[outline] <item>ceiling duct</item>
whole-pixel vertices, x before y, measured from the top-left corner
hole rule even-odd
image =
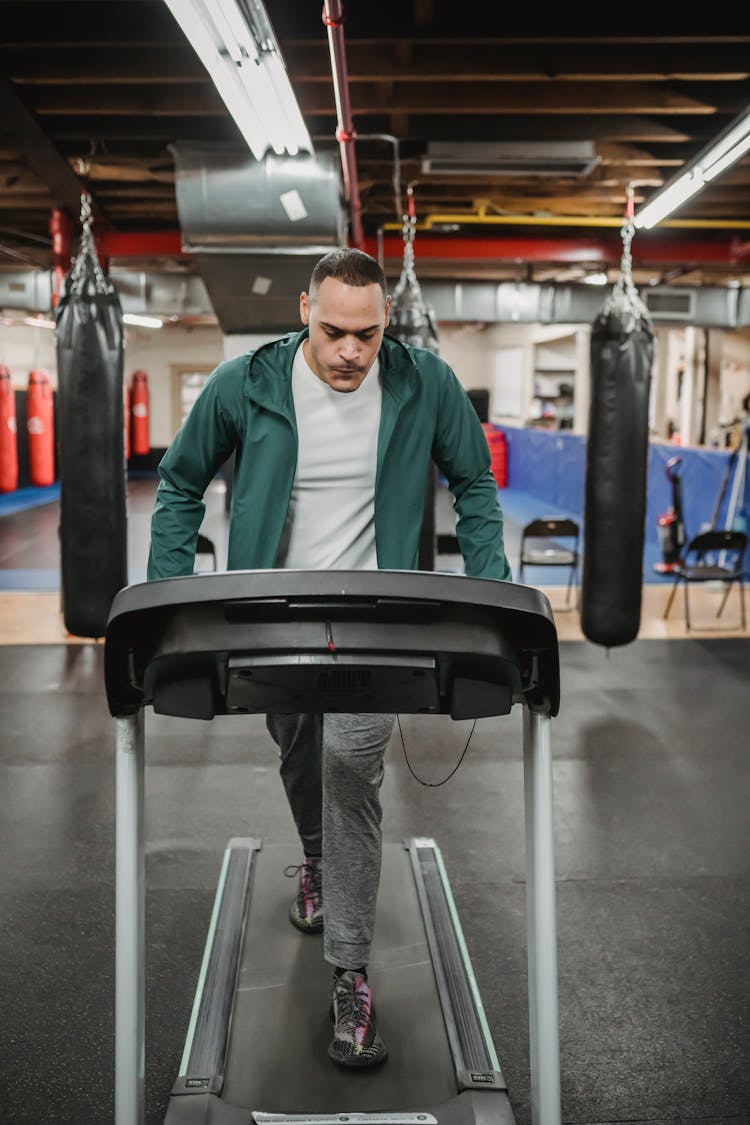
[[[308,286],[311,270],[319,258],[331,249],[346,245],[346,215],[343,203],[340,168],[331,156],[302,154],[294,157],[269,156],[257,162],[245,147],[174,144],[171,148],[175,161],[177,203],[184,252],[192,254],[224,334],[284,332],[299,327],[299,294]]]
[[[592,141],[525,142],[429,142],[422,163],[422,173],[448,175],[583,176],[591,172],[599,161]]]
[[[503,324],[524,323],[558,324],[593,323],[605,300],[608,289],[587,284],[423,281],[420,286],[426,303],[439,322]],[[653,321],[680,326],[686,324],[732,331],[750,328],[750,289],[722,286],[676,287],[644,287],[639,291]],[[109,271],[125,313],[148,314],[185,321],[193,317],[211,316],[212,309],[203,279],[190,275],[125,270],[115,266]],[[0,323],[4,314],[50,313],[53,273],[24,270],[0,272]],[[231,281],[229,274],[233,262],[237,264],[237,301],[245,301],[244,293],[253,283],[248,256],[234,255],[227,266],[222,255],[223,287]],[[279,271],[286,271],[289,259],[282,254],[275,262]],[[294,329],[299,325],[297,295],[294,299]],[[307,288],[309,274],[300,287]]]
[[[610,289],[586,284],[491,282],[426,282],[421,283],[424,298],[438,322],[533,323],[547,324],[594,323]],[[750,301],[742,304],[741,297],[749,291],[719,286],[696,288],[642,288],[641,295],[648,305],[651,318],[665,325],[690,323],[699,326],[732,330],[745,327],[750,323]],[[691,312],[688,319],[685,314],[687,308]]]

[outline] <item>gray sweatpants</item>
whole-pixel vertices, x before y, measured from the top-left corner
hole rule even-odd
[[[305,855],[322,855],[324,914],[324,956],[327,962],[346,968],[357,968],[368,964],[374,928],[382,849],[380,790],[384,774],[383,758],[396,720],[394,714],[306,714],[267,716],[267,728],[280,749],[280,773]]]

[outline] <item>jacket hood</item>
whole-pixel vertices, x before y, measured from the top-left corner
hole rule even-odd
[[[294,358],[299,347],[309,335],[309,328],[299,331],[262,345],[246,355],[245,394],[253,401],[268,408],[285,410],[288,402]],[[408,347],[396,338],[385,333],[378,354],[384,387],[400,398],[400,390],[412,391],[412,378],[416,377],[417,369]]]

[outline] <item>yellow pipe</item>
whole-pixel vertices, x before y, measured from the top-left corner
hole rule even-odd
[[[454,213],[429,215],[415,226],[415,231],[430,231],[435,224],[539,226],[564,226],[621,228],[624,219],[613,217],[540,216],[489,215],[481,213]],[[666,220],[658,224],[658,228],[689,229],[750,229],[750,220],[714,220],[685,219],[681,220]],[[382,230],[403,232],[403,224],[393,223],[384,223]]]

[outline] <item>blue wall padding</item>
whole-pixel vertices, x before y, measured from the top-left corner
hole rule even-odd
[[[653,567],[662,557],[656,518],[672,506],[672,487],[665,473],[665,463],[677,456],[682,459],[676,470],[681,476],[683,515],[687,538],[691,537],[710,524],[728,465],[732,459],[730,478],[717,521],[719,527],[726,526],[728,499],[738,460],[727,450],[683,448],[673,444],[650,443],[649,451],[644,558],[644,580],[649,582],[674,581],[654,573]],[[502,426],[496,428],[505,430],[508,449],[508,488],[510,493],[520,492],[543,502],[549,515],[557,512],[572,515],[580,520],[583,528],[586,457],[586,438],[566,432],[550,431]],[[750,510],[750,466],[746,466],[744,496],[738,506],[735,524],[745,530]],[[750,557],[746,571],[750,577]],[[501,504],[504,490],[500,490]]]
[[[581,437],[567,432],[556,432],[504,427],[508,449],[508,480],[509,486],[537,497],[546,502],[550,509],[582,514],[584,499],[585,462],[585,443]]]

